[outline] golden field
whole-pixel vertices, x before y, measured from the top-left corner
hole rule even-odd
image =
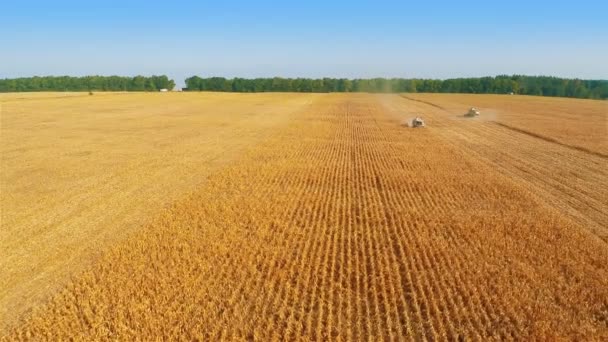
[[[608,156],[608,101],[562,98],[523,96],[493,95],[451,94],[412,94],[403,96],[418,100],[423,101],[441,108],[447,113],[454,115],[463,114],[471,104],[483,109],[485,121],[494,121],[522,131],[533,133],[535,137],[559,143],[594,154]]]
[[[68,276],[84,269],[103,248],[144,224],[149,217],[204,181],[213,170],[232,159],[241,151],[265,136],[270,129],[287,121],[292,112],[305,108],[314,96],[240,95],[125,94],[36,93],[32,94],[0,94],[1,118],[1,155],[0,252],[0,326],[10,323],[20,314],[65,284]]]
[[[608,101],[499,95],[412,94],[404,95],[409,102],[401,107],[402,112],[423,112],[431,121],[437,120],[434,125],[440,126],[442,135],[458,148],[466,150],[505,175],[514,178],[534,194],[541,194],[546,202],[600,236],[604,241],[608,240]],[[462,114],[473,104],[482,110],[482,116],[474,119],[463,118]]]
[[[114,340],[185,339],[323,340],[518,339],[559,339],[603,340],[608,338],[608,159],[606,155],[606,102],[512,96],[415,94],[401,95],[341,94],[183,94],[104,94],[87,97],[22,99],[3,95],[1,102],[2,194],[0,276],[0,303],[3,325],[0,335],[7,341],[38,339]],[[419,113],[428,121],[425,129],[404,128],[400,122]],[[469,106],[481,107],[482,117],[468,120],[461,117]]]

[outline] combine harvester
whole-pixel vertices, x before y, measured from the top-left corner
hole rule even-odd
[[[475,107],[471,107],[468,112],[463,116],[468,117],[476,117],[480,115],[480,111],[476,108]]]
[[[411,127],[416,128],[421,127],[425,127],[425,123],[423,119],[419,117],[417,117],[412,120]]]
[[[411,119],[405,120],[406,121],[402,122],[402,126],[404,126],[414,128],[418,128],[425,127],[425,123],[423,119],[422,118],[417,116],[417,117]]]

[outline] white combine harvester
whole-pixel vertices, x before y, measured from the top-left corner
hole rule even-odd
[[[403,121],[402,124],[404,126],[414,128],[425,127],[425,123],[423,119],[420,117],[416,117]]]
[[[480,111],[476,108],[475,107],[471,107],[467,113],[466,112],[465,117],[476,117],[480,115]]]
[[[411,122],[411,127],[416,128],[421,127],[425,127],[425,123],[423,119],[419,117],[415,117]]]

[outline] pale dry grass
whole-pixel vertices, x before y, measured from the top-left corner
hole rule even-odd
[[[0,191],[0,329],[43,300],[50,293],[64,285],[67,277],[87,267],[98,252],[148,221],[149,217],[195,186],[203,182],[214,169],[232,159],[244,149],[266,135],[268,131],[287,122],[292,114],[309,105],[316,95],[179,94],[118,94],[106,93],[90,96],[79,93],[0,94]]]
[[[208,181],[158,215],[154,221],[113,248],[44,307],[8,334],[5,340],[51,339],[102,340],[168,339],[231,340],[239,339],[272,340],[423,340],[556,339],[605,340],[608,336],[608,251],[606,244],[528,188],[528,184],[494,167],[469,149],[451,142],[462,131],[447,130],[447,120],[435,112],[430,119],[437,125],[424,129],[407,129],[398,124],[404,109],[415,106],[396,96],[351,95],[326,95],[237,159],[209,176]]]

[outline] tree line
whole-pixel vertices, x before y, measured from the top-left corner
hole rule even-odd
[[[23,92],[46,91],[157,91],[161,89],[167,89],[172,90],[175,86],[175,82],[164,75],[159,76],[137,76],[133,77],[113,76],[86,76],[82,77],[60,76],[55,76],[33,77],[9,79],[0,79],[0,92]]]
[[[362,92],[385,93],[415,92],[438,93],[482,93],[505,94],[510,93],[532,95],[569,97],[599,99],[608,99],[608,80],[591,80],[569,79],[543,76],[501,75],[494,77],[468,78],[459,78],[442,80],[432,79],[375,78],[367,79],[324,78],[320,79],[302,78],[254,78],[256,79],[214,77],[204,78],[194,76],[185,80],[186,86],[183,90],[196,91],[244,92]],[[113,76],[88,76],[80,77],[58,76],[33,77],[9,79],[0,79],[0,92],[57,91],[157,91],[161,89],[173,89],[176,83],[164,75],[159,76],[137,76],[133,77]]]
[[[377,78],[367,79],[324,78],[320,79],[300,78],[257,78],[253,79],[216,77],[204,78],[193,76],[185,80],[186,86],[183,90],[194,91],[249,92],[362,92],[385,93],[417,92],[432,93],[468,93],[515,94],[603,99],[608,99],[608,80],[590,80],[570,79],[542,76],[502,75],[494,77],[468,78],[459,78],[442,80],[430,79]]]

